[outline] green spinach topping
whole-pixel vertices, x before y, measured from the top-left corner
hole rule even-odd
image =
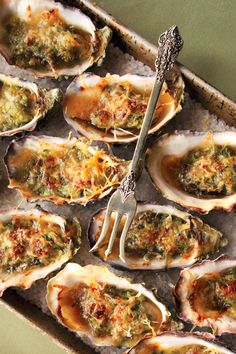
[[[35,110],[36,96],[29,89],[25,88],[19,86],[6,83],[0,81],[0,131],[4,132],[8,130],[15,129],[30,122],[34,118]]]
[[[128,83],[108,85],[104,88],[97,108],[95,112],[91,113],[90,119],[92,124],[97,127],[102,128],[108,130],[112,128],[126,128],[130,129],[133,128],[140,129],[142,124],[148,101],[149,97],[149,94],[136,90],[132,85]]]
[[[125,250],[128,256],[140,258],[141,257],[148,261],[154,259],[165,259],[167,262],[179,257],[184,257],[188,258],[191,254],[198,241],[198,248],[199,256],[213,251],[219,247],[221,243],[221,233],[200,222],[198,219],[192,218],[183,219],[174,215],[159,213],[158,214],[151,211],[148,211],[137,214],[128,233],[125,245]]]
[[[13,63],[21,67],[26,68],[47,69],[54,70],[61,66],[81,59],[87,56],[90,49],[90,42],[89,35],[81,32],[72,26],[66,24],[60,16],[58,9],[54,9],[47,11],[43,11],[36,15],[33,15],[29,6],[28,13],[28,18],[27,22],[12,14],[5,19],[5,34],[2,36],[11,52],[11,59]]]
[[[210,144],[210,146],[190,152],[182,161],[179,173],[178,172],[177,178],[184,190],[192,194],[199,196],[205,195],[208,196],[226,196],[231,195],[236,192],[236,152],[229,147]]]
[[[147,302],[150,302],[144,295],[140,294],[133,290],[129,290],[121,289],[115,286],[101,283],[95,283],[87,287],[85,287],[80,300],[80,305],[84,319],[88,322],[93,333],[96,337],[102,337],[108,335],[113,337],[117,346],[126,344],[128,345],[143,337],[147,333],[153,333],[160,324],[159,319],[160,314],[158,309],[157,314],[151,312],[146,309]]]

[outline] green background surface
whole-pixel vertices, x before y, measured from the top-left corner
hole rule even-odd
[[[236,0],[97,0],[96,3],[105,9],[126,25],[133,29],[151,42],[157,44],[159,34],[175,23],[178,26],[185,43],[179,57],[179,61],[187,66],[214,86],[219,89],[228,96],[236,101],[235,79],[236,77]]]
[[[96,0],[97,3],[115,16],[119,20],[145,37],[151,42],[156,43],[159,34],[173,24],[177,24],[185,41],[185,45],[179,59],[183,63],[220,90],[236,101],[235,81],[236,75],[236,67],[235,63],[236,53],[236,0]],[[0,306],[0,354],[60,354],[65,352],[54,344],[47,336],[44,336],[7,310],[2,306]]]

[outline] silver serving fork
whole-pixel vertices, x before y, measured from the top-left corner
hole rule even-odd
[[[108,246],[104,257],[108,257],[111,252],[118,229],[121,220],[124,215],[126,218],[120,239],[119,252],[119,256],[122,261],[125,262],[125,240],[131,224],[136,213],[137,203],[135,196],[136,181],[138,178],[143,168],[145,145],[148,132],[150,128],[157,101],[158,100],[166,73],[172,68],[177,57],[183,45],[183,41],[179,33],[177,26],[173,26],[162,34],[160,36],[158,42],[159,45],[157,57],[155,63],[156,72],[155,81],[144,118],[141,129],[132,160],[130,165],[128,174],[122,180],[118,189],[114,192],[109,201],[107,207],[104,222],[100,236],[96,243],[90,252],[97,250],[105,238],[109,227],[112,213],[115,212],[115,219]]]

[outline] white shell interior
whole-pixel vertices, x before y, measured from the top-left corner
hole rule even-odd
[[[176,286],[176,294],[181,302],[180,309],[181,307],[180,313],[181,317],[185,320],[189,320],[194,323],[200,326],[205,326],[213,328],[216,332],[216,333],[220,335],[225,332],[236,333],[236,321],[233,319],[225,315],[223,315],[215,320],[210,318],[199,320],[199,316],[197,312],[194,311],[189,301],[189,297],[191,294],[191,284],[197,279],[201,277],[208,273],[217,273],[232,267],[236,267],[236,259],[224,257],[220,257],[214,260],[206,260],[196,265],[194,265],[181,271],[179,281]]]
[[[38,1],[32,0],[8,0],[0,13],[0,29],[1,27],[1,22],[6,15],[11,12],[19,16],[23,20],[27,21],[29,18],[29,8],[31,14],[36,15],[40,11],[57,9],[60,16],[66,23],[75,27],[91,35],[91,44],[95,46],[96,42],[96,29],[90,18],[84,14],[77,8],[64,6],[60,3],[53,0],[42,0]],[[82,73],[96,61],[103,58],[104,53],[101,53],[96,59],[91,52],[90,58],[83,62],[56,70],[56,72],[46,71],[40,71],[33,69],[28,69],[28,71],[32,72],[38,77],[68,75],[77,75]],[[107,30],[103,34],[104,44],[108,43],[111,32],[107,27],[103,28]],[[9,50],[6,46],[0,45],[0,52],[2,51],[4,57],[9,58],[10,55]],[[103,48],[103,44],[101,44],[101,48]],[[106,49],[106,44],[104,50]]]
[[[90,18],[83,14],[80,10],[75,8],[65,7],[61,4],[52,0],[51,1],[47,0],[42,0],[38,1],[32,0],[8,0],[8,8],[5,8],[5,12],[2,12],[0,16],[0,21],[8,12],[12,12],[18,15],[22,19],[26,21],[29,19],[28,13],[30,13],[28,9],[30,6],[30,12],[33,14],[37,14],[39,11],[57,9],[60,15],[67,23],[72,25],[78,28],[78,16],[80,22],[79,27],[84,31],[90,33],[93,38],[95,37],[95,27]]]
[[[17,128],[1,132],[0,131],[0,136],[10,136],[18,133],[24,131],[30,131],[34,130],[37,124],[38,120],[44,116],[51,107],[47,107],[47,104],[43,101],[47,99],[47,98],[43,96],[42,92],[39,92],[38,86],[35,83],[21,80],[16,77],[8,76],[5,75],[0,73],[0,81],[4,82],[7,84],[11,85],[25,88],[29,90],[36,95],[37,99],[42,99],[42,103],[40,104],[39,105],[37,110],[35,113],[35,115],[32,120],[25,124]],[[60,96],[59,95],[60,90],[58,89],[53,89],[48,91],[48,93],[55,102],[56,98]]]
[[[114,143],[114,142],[125,143],[131,142],[137,140],[139,134],[126,129],[117,128],[116,130],[112,129],[107,133],[102,129],[100,129],[92,125],[85,126],[67,116],[67,115],[64,109],[64,115],[67,122],[76,130],[86,137],[96,140]],[[95,91],[98,96],[102,93],[102,88],[98,86],[99,83],[103,78],[92,73],[84,73],[73,80],[66,90],[66,95],[72,94],[72,93],[82,97],[85,95],[90,96],[92,101],[93,99]],[[107,74],[105,77],[109,86],[118,83],[130,82],[137,90],[149,92],[151,93],[151,90],[155,80],[155,76],[142,76],[130,74],[123,75],[123,76]],[[168,122],[177,112],[181,110],[181,106],[180,102],[176,103],[173,99],[170,109],[163,119],[152,125],[149,131],[149,135],[155,132]],[[179,78],[179,85],[185,86],[181,78]],[[168,85],[164,82],[162,90],[166,90]],[[81,87],[87,90],[81,90]]]
[[[207,133],[197,133],[195,134],[182,131],[184,132],[176,132],[175,134],[162,136],[148,151],[147,166],[148,171],[154,183],[162,192],[165,197],[175,202],[188,208],[206,213],[216,208],[222,208],[230,211],[236,202],[236,193],[232,195],[219,198],[204,198],[192,196],[183,190],[177,188],[167,182],[163,174],[162,164],[166,156],[170,155],[172,156],[181,157],[188,153],[190,150],[194,149],[203,144],[207,136]],[[216,132],[213,135],[213,140],[216,145],[229,145],[233,148],[236,148],[236,132],[232,131]]]
[[[18,287],[22,287],[26,289],[30,287],[32,283],[39,279],[43,278],[52,272],[59,268],[69,259],[68,254],[65,253],[55,262],[46,266],[40,267],[20,273],[20,272],[10,274],[8,273],[0,273],[0,296],[2,296],[3,292],[8,288],[13,286]],[[34,216],[38,218],[42,218],[50,222],[57,223],[64,232],[65,230],[65,219],[57,215],[45,213],[37,209],[26,210],[14,209],[10,209],[12,210],[2,211],[2,213],[0,209],[0,221],[4,222],[11,219],[13,215]]]
[[[62,321],[58,315],[58,294],[60,293],[61,289],[56,286],[59,285],[63,285],[69,287],[71,287],[79,283],[84,283],[88,285],[95,282],[100,282],[113,285],[121,289],[131,289],[139,293],[144,295],[160,309],[162,316],[162,323],[168,320],[169,314],[165,306],[155,298],[151,291],[147,290],[140,284],[134,284],[130,283],[127,279],[119,277],[111,272],[104,266],[100,266],[88,265],[82,268],[79,264],[73,263],[68,263],[64,269],[58,273],[55,277],[50,279],[47,286],[47,291],[46,300],[49,308],[53,315],[57,317],[58,321],[64,325]],[[81,336],[85,335],[96,345],[109,346],[113,344],[112,338],[98,339],[100,338],[94,338],[92,334],[82,331],[76,331],[77,334]]]

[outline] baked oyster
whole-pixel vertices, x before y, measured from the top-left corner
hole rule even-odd
[[[104,78],[91,73],[85,73],[74,79],[67,89],[64,102],[64,115],[66,120],[72,127],[83,135],[90,139],[114,143],[127,143],[137,140],[154,82],[154,77],[146,77],[128,74],[123,76],[107,74]],[[152,125],[149,134],[154,133],[170,120],[175,114],[181,110],[181,101],[183,100],[184,88],[184,83],[181,76],[175,73],[170,80],[164,83],[156,108]]]
[[[160,189],[165,197],[186,207],[203,213],[207,213],[213,209],[220,208],[231,212],[236,202],[236,132],[230,131],[220,132],[194,133],[186,131],[163,135],[148,151],[147,162],[147,169],[152,180],[155,186]]]
[[[6,289],[13,286],[26,289],[30,287],[34,281],[45,277],[50,273],[61,267],[65,263],[76,253],[79,248],[81,235],[81,231],[80,224],[76,218],[71,221],[67,220],[63,217],[37,209],[25,210],[14,209],[6,211],[0,211],[0,297]]]
[[[64,269],[48,282],[46,300],[49,308],[51,312],[61,324],[80,336],[89,338],[93,345],[100,346],[107,346],[130,347],[138,341],[148,334],[154,334],[158,332],[169,318],[169,314],[165,306],[156,299],[152,292],[148,291],[141,284],[133,284],[124,278],[119,277],[110,272],[106,267],[100,266],[88,265],[84,267],[74,263],[69,263]]]
[[[61,97],[60,89],[47,90],[39,87],[35,83],[24,81],[14,77],[5,75],[0,73],[0,136],[11,136],[23,131],[30,131],[34,130],[39,120],[43,118],[47,113]]]
[[[111,30],[107,27],[97,30],[91,20],[77,8],[66,6],[61,2],[50,0],[42,0],[38,1],[30,0],[0,0],[1,9],[0,20],[1,31],[0,38],[0,53],[9,64],[28,70],[38,77],[57,77],[63,75],[77,75],[83,72],[95,63],[100,63],[104,56],[106,48],[111,36]]]
[[[185,321],[189,321],[198,326],[203,327],[211,327],[215,334],[220,335],[223,333],[236,333],[236,258],[229,258],[225,256],[212,260],[206,260],[183,270],[175,287],[174,291],[179,308],[179,316]]]
[[[222,344],[214,340],[214,337],[207,333],[201,333],[173,332],[166,332],[151,338],[145,339],[138,344],[133,348],[125,353],[128,354],[233,354],[233,352],[224,347]]]
[[[110,228],[103,243],[95,253],[102,259],[115,266],[121,266],[130,269],[162,269],[174,267],[185,267],[193,264],[200,258],[217,251],[221,247],[226,246],[227,242],[220,232],[203,223],[202,220],[187,213],[181,211],[170,206],[163,206],[151,203],[138,203],[136,214],[128,232],[125,243],[125,263],[119,259],[119,243],[123,225],[123,220],[121,221],[118,232],[118,236],[115,241],[111,254],[106,259],[105,254],[110,237],[110,234],[113,226],[113,222],[111,222]],[[95,214],[91,219],[88,231],[88,236],[92,248],[100,236],[105,215],[105,208]]]
[[[129,161],[122,160],[110,155],[103,150],[91,145],[89,141],[84,138],[77,139],[75,138],[68,139],[46,136],[30,136],[13,141],[10,145],[7,153],[5,157],[5,162],[7,167],[10,182],[8,188],[17,188],[25,198],[31,201],[40,200],[46,200],[54,202],[55,204],[76,203],[84,205],[92,200],[100,199],[111,192],[111,190],[117,187],[122,179],[128,171]]]

